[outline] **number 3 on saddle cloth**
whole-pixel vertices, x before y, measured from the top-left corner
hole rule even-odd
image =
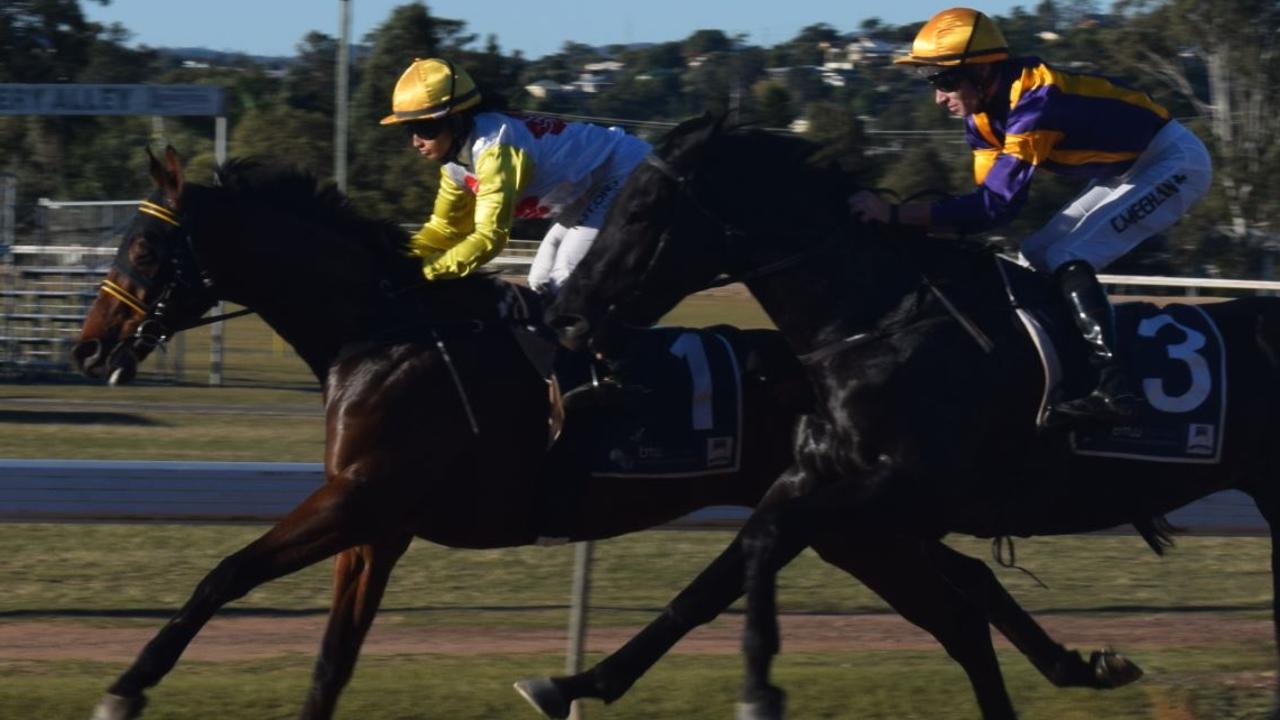
[[[1214,319],[1197,306],[1184,304],[1156,305],[1140,301],[1115,305],[1119,353],[1133,383],[1148,401],[1137,422],[1127,425],[1072,431],[1070,446],[1077,454],[1171,462],[1218,463],[1223,443],[1226,402],[1226,348]],[[1067,318],[1046,308],[1018,309],[1018,313],[1037,347],[1045,370],[1046,388],[1038,418],[1042,423],[1048,406],[1056,397],[1085,395],[1092,373],[1087,365],[1082,342]]]
[[[741,409],[741,374],[733,345],[720,329],[657,328],[642,331],[628,343],[623,389],[614,401],[595,406],[585,441],[588,466],[593,477],[647,476],[688,477],[738,471],[740,463]],[[557,376],[562,387],[570,388],[599,379],[599,374],[581,361],[557,364]],[[593,392],[589,387],[565,392]]]

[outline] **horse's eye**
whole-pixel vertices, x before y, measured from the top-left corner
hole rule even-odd
[[[132,262],[137,265],[147,265],[154,264],[157,260],[157,255],[155,251],[147,241],[143,237],[139,237],[135,241],[130,253]]]

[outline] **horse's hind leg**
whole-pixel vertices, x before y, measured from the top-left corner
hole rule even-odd
[[[333,716],[339,695],[352,676],[360,648],[375,617],[393,567],[409,545],[413,535],[404,533],[345,550],[334,559],[334,594],[330,617],[313,675],[312,685],[300,716],[304,720],[322,720]]]
[[[817,537],[812,546],[823,559],[850,572],[879,595],[907,620],[931,633],[961,666],[969,677],[984,718],[1013,718],[1014,712],[992,643],[987,614],[994,608],[974,604],[958,587],[951,578],[928,570],[935,565],[932,556],[933,546],[944,547],[940,544],[904,539],[893,542],[853,542],[847,533],[833,532]],[[1059,652],[1066,652],[1045,636]],[[1016,612],[1024,612],[1015,605]]]
[[[1084,687],[1098,689],[1112,689],[1124,686],[1139,679],[1144,673],[1137,665],[1120,655],[1109,651],[1093,651],[1087,660],[1077,651],[1069,650],[1051,638],[1044,630],[1017,602],[999,582],[986,564],[956,551],[941,542],[925,545],[932,564],[970,605],[983,609],[987,620],[995,627],[1056,687]]]
[[[1280,490],[1273,489],[1273,478],[1268,478],[1265,485],[1247,490],[1253,498],[1260,512],[1270,527],[1271,549],[1271,570],[1273,597],[1273,635],[1277,647],[1280,647],[1280,603],[1276,603],[1280,598],[1280,530]],[[1267,720],[1280,720],[1280,699],[1269,715]],[[1280,687],[1277,687],[1276,697],[1280,698]]]
[[[137,717],[145,704],[144,690],[157,684],[172,668],[189,643],[217,609],[267,581],[291,573],[368,539],[373,533],[373,522],[360,522],[358,495],[348,483],[336,480],[319,489],[264,535],[241,550],[227,557],[199,583],[189,600],[143,649],[133,663],[111,686],[95,710],[92,720],[126,720]]]

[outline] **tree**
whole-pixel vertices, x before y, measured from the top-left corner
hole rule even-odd
[[[6,0],[0,7],[0,82],[43,83],[73,81],[87,64],[91,48],[96,41],[101,25],[89,22],[83,15],[78,0]],[[107,0],[93,0],[105,5]]]
[[[426,6],[420,2],[395,7],[386,21],[369,33],[363,40],[372,48],[360,65],[360,81],[354,92],[351,115],[352,134],[349,194],[360,209],[372,215],[387,217],[418,217],[429,210],[429,199],[434,193],[437,182],[435,172],[411,150],[400,128],[381,126],[378,121],[390,112],[392,91],[399,77],[414,58],[438,56],[448,49],[456,49],[465,22],[431,17]]]
[[[785,87],[773,81],[764,81],[753,87],[753,94],[756,99],[756,110],[754,114],[757,121],[766,127],[775,128],[786,128],[799,115],[792,106],[790,95]]]
[[[297,46],[297,54],[293,62],[289,64],[284,76],[282,92],[284,101],[288,106],[300,110],[332,116],[335,110],[334,97],[336,62],[338,44],[336,39],[323,33],[313,31],[308,33]]]
[[[1136,14],[1125,34],[1132,42],[1114,46],[1120,58],[1136,70],[1154,76],[1190,103],[1197,115],[1205,119],[1215,162],[1215,180],[1223,195],[1227,217],[1226,232],[1237,240],[1247,240],[1253,228],[1271,226],[1280,218],[1280,179],[1280,151],[1273,139],[1280,136],[1280,119],[1274,109],[1280,101],[1280,66],[1277,62],[1280,33],[1280,6],[1272,0],[1170,0],[1155,6],[1147,15]],[[1135,0],[1121,4],[1120,9],[1139,12],[1153,5],[1149,0]]]
[[[854,114],[850,106],[831,102],[818,102],[809,104],[806,114],[810,124],[805,136],[821,145],[822,149],[814,156],[814,161],[820,163],[835,163],[860,184],[868,184],[875,170],[865,156],[866,139],[863,125]]]
[[[702,29],[696,31],[683,41],[682,49],[687,59],[719,52],[725,52],[731,50],[733,45],[729,37],[722,30]]]

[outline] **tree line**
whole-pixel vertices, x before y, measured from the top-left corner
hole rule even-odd
[[[702,29],[681,40],[600,48],[569,41],[557,52],[535,60],[503,51],[497,36],[478,37],[462,20],[437,17],[420,1],[398,6],[353,48],[348,195],[368,214],[413,223],[426,217],[436,188],[436,169],[410,150],[401,132],[377,125],[390,106],[390,93],[401,71],[414,57],[447,56],[468,69],[483,88],[506,97],[514,109],[644,121],[674,121],[706,111],[728,114],[733,121],[777,128],[805,119],[804,133],[821,147],[817,160],[838,163],[864,186],[886,188],[904,197],[922,193],[962,193],[972,188],[971,162],[960,124],[933,105],[933,92],[912,71],[880,61],[859,62],[834,84],[819,71],[827,50],[860,37],[892,46],[908,44],[921,22],[897,26],[870,19],[843,31],[823,22],[804,28],[794,38],[767,48],[714,29]],[[1280,122],[1275,113],[1280,82],[1280,3],[1275,0],[1121,0],[1103,13],[1094,0],[1044,0],[1032,9],[1016,8],[996,18],[1016,54],[1038,55],[1065,69],[1102,73],[1144,89],[1204,138],[1215,159],[1215,188],[1189,216],[1142,252],[1131,254],[1125,271],[1270,277],[1272,258],[1280,244],[1275,222],[1280,211]],[[332,175],[336,38],[314,30],[300,39],[292,57],[276,62],[238,54],[213,54],[197,64],[178,52],[130,46],[128,28],[88,21],[78,0],[10,0],[0,7],[0,83],[212,83],[227,89],[230,155],[283,158],[324,178]],[[37,197],[84,200],[140,197],[149,190],[142,147],[162,136],[187,157],[192,178],[210,177],[214,166],[212,118],[165,118],[161,129],[151,118],[0,116],[0,171],[18,177],[20,222]],[[1033,230],[1079,188],[1042,172],[1019,219],[993,235],[1013,240]],[[622,63],[600,92],[532,96],[524,88],[535,81],[572,82],[588,64],[607,60]]]

